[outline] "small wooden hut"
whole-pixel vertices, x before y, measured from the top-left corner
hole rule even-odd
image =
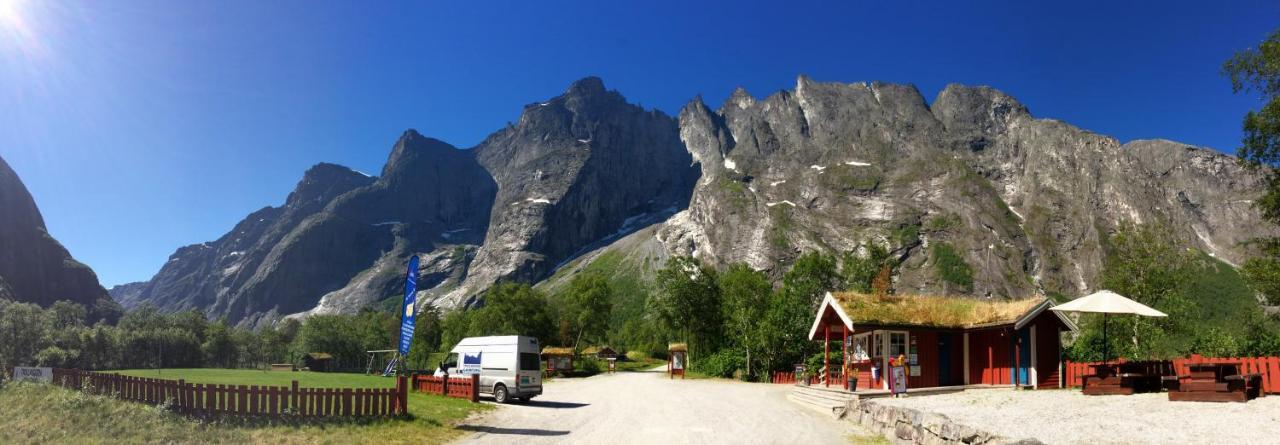
[[[683,343],[671,343],[668,349],[668,368],[669,378],[674,378],[677,374],[684,380],[685,370],[688,365],[687,353],[688,349],[687,344]]]
[[[303,356],[304,365],[309,371],[320,372],[324,372],[328,371],[333,358],[331,354],[323,352],[312,352]]]
[[[582,354],[588,356],[595,356],[596,358],[601,360],[616,359],[618,355],[616,351],[608,346],[592,346],[584,349]]]
[[[832,340],[837,341],[837,354],[843,354],[847,372],[856,376],[857,389],[889,389],[889,382],[885,377],[893,359],[905,360],[908,388],[920,388],[977,385],[1032,387],[1061,387],[1061,333],[1077,329],[1072,321],[1058,312],[1047,310],[1054,306],[1053,301],[1042,297],[1014,300],[992,300],[944,296],[900,295],[878,298],[872,295],[848,292],[827,293],[816,314],[807,338],[824,343],[824,364],[821,375],[831,375],[830,358]],[[833,382],[828,378],[824,385],[848,387],[849,379],[845,377]]]
[[[565,347],[547,347],[542,350],[542,355],[546,362],[546,372],[572,372],[574,369],[574,360],[575,352],[573,348]]]

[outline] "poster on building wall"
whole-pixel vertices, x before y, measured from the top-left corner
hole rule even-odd
[[[906,392],[907,388],[907,383],[906,368],[902,366],[892,366],[890,369],[890,388],[892,394],[901,394]]]
[[[921,367],[916,365],[912,365],[914,366],[909,366],[909,375],[912,377],[919,377],[921,374]]]

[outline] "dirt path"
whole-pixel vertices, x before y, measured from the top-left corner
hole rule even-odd
[[[563,379],[547,383],[544,394],[525,405],[506,405],[483,416],[466,421],[458,428],[475,432],[460,441],[467,444],[488,444],[587,443],[612,445],[634,443],[673,445],[678,444],[831,444],[848,443],[848,436],[857,431],[853,425],[802,407],[785,399],[791,386],[743,383],[713,380],[668,380],[663,372],[643,372],[596,376],[583,379]]]

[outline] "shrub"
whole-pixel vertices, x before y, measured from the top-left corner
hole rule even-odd
[[[649,354],[643,351],[634,350],[632,351],[628,351],[625,355],[627,360],[634,361],[644,361],[650,358]]]
[[[600,372],[604,369],[599,360],[592,358],[583,358],[577,361],[576,371],[587,374],[595,374]]]
[[[733,377],[736,371],[745,369],[745,360],[743,352],[732,348],[726,348],[705,357],[700,360],[693,360],[693,367],[694,370],[710,376],[726,378]]]
[[[973,282],[972,269],[950,244],[940,242],[934,244],[931,249],[936,269],[940,278],[946,282],[960,286],[967,290],[972,286]]]

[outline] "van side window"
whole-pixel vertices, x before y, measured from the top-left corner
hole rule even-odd
[[[535,353],[520,353],[520,363],[519,369],[522,371],[540,371],[540,361],[539,354]]]

